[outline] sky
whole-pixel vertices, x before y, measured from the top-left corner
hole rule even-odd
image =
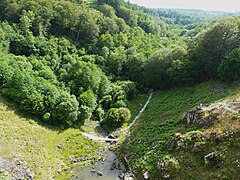
[[[199,9],[213,11],[217,11],[240,12],[240,0],[128,0],[132,3],[151,8],[169,8],[188,9]]]

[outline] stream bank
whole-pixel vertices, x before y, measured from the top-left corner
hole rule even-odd
[[[72,179],[75,180],[118,180],[122,179],[126,170],[124,164],[119,160],[117,156],[114,152],[110,150],[111,143],[107,141],[106,146],[106,159],[100,159],[99,161],[92,165],[79,167],[76,167],[73,169],[74,175]],[[100,131],[103,137],[103,138],[107,138],[108,134],[104,129],[100,128]]]
[[[107,142],[106,145],[106,159],[101,159],[93,165],[86,166],[80,167],[76,167],[73,169],[74,175],[72,179],[75,180],[113,180],[128,179],[126,180],[134,179],[134,175],[132,173],[130,167],[130,173],[123,174],[127,171],[124,165],[118,158],[115,152],[111,151],[110,149],[111,143],[116,143],[112,141],[113,142]],[[138,114],[130,124],[129,126],[117,132],[126,134],[129,130],[136,122],[145,110],[147,106],[151,100],[153,93],[154,92],[151,92],[145,104]],[[93,140],[97,141],[101,141],[109,139],[108,137],[108,133],[101,127],[100,128],[101,137],[95,136],[91,134],[83,133],[81,134],[84,136]],[[128,161],[125,156],[124,158],[125,160],[127,165],[129,166]],[[117,140],[118,142],[118,139],[114,139]]]

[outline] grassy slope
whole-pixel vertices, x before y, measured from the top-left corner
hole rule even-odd
[[[16,111],[12,104],[8,103],[1,97],[0,98],[0,156],[7,158],[20,158],[27,162],[27,165],[34,171],[36,175],[36,179],[50,179],[50,177],[55,176],[60,166],[62,170],[71,166],[69,158],[71,155],[75,155],[75,158],[83,156],[89,157],[98,158],[96,153],[95,153],[100,144],[89,140],[84,139],[81,134],[79,130],[75,129],[60,130],[52,127],[47,127],[39,125],[36,121],[30,118],[18,114],[18,111]],[[54,179],[67,179],[69,171],[64,171]],[[56,147],[60,144],[61,148]],[[1,180],[1,174],[0,177]]]
[[[169,151],[167,147],[174,134],[179,132],[186,135],[197,130],[204,132],[206,130],[195,127],[186,127],[186,123],[183,119],[183,113],[200,103],[207,104],[226,98],[233,98],[240,97],[240,87],[231,87],[228,85],[223,85],[218,82],[208,82],[192,87],[180,88],[167,91],[160,91],[156,92],[150,104],[133,129],[132,136],[129,146],[131,164],[135,170],[143,171],[148,170],[152,176],[161,177],[164,173],[157,169],[157,163],[161,162],[165,159],[170,159],[176,168],[172,169],[168,169],[164,172],[170,172],[176,179],[189,178],[191,179],[196,178],[210,178],[210,176],[216,178],[220,175],[224,176],[237,177],[237,166],[230,164],[235,162],[236,158],[240,158],[238,151],[240,144],[239,139],[232,142],[225,142],[218,146],[210,142],[204,145],[204,150],[199,154],[194,154],[191,150]],[[213,169],[204,166],[203,156],[213,151],[224,151],[225,155],[228,157],[223,168],[217,171],[213,171]],[[226,124],[217,124],[208,128],[212,130],[221,129]],[[234,125],[235,125],[239,128],[239,120]]]

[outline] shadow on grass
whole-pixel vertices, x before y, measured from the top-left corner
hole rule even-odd
[[[59,124],[53,124],[51,125],[45,122],[41,121],[41,119],[35,115],[27,113],[21,110],[17,104],[13,101],[11,99],[7,98],[0,94],[0,103],[1,103],[8,107],[6,109],[10,111],[12,111],[18,116],[25,119],[30,123],[33,121],[39,125],[53,131],[57,131],[59,134],[65,130],[69,129],[70,127],[70,126]],[[78,126],[72,127],[71,125],[71,128],[78,128],[83,125],[81,124],[76,125]]]

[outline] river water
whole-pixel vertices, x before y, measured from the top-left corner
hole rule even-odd
[[[76,167],[73,169],[73,173],[74,175],[72,179],[75,180],[120,180],[120,178],[118,177],[125,169],[125,167],[123,163],[119,161],[115,153],[114,152],[109,150],[110,144],[111,143],[107,143],[106,146],[106,153],[107,157],[106,157],[105,161],[99,160],[101,161],[96,162],[95,165],[90,166]],[[108,134],[107,133],[105,130],[101,129],[101,133],[103,137],[107,137]],[[111,168],[113,167],[113,163],[115,168],[112,171]],[[97,173],[100,172],[103,174],[101,176]]]

